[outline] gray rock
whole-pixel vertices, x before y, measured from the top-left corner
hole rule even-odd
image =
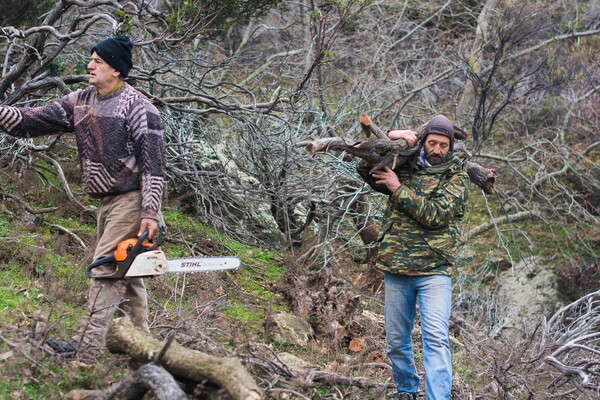
[[[290,343],[296,345],[305,346],[314,334],[314,332],[310,324],[305,319],[291,314],[283,313],[278,313],[273,315],[273,319],[276,329],[276,338]]]

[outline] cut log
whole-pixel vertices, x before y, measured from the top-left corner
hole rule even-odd
[[[364,339],[360,338],[353,338],[350,342],[348,346],[349,349],[353,352],[361,352],[366,348],[365,344]]]
[[[262,399],[262,392],[253,378],[237,358],[225,358],[217,357],[198,351],[185,348],[174,341],[161,357],[161,365],[177,379],[182,378],[189,381],[200,382],[207,381],[226,390],[233,400],[257,400]],[[122,353],[130,355],[134,360],[144,363],[152,362],[157,354],[161,353],[164,343],[151,337],[135,328],[128,318],[116,318],[110,326],[106,338],[106,343],[108,350],[114,353]]]
[[[469,161],[466,164],[466,171],[471,181],[472,182],[479,187],[487,194],[494,194],[494,187],[497,176],[495,168],[489,168],[485,167],[473,162]]]
[[[334,137],[316,138],[310,137],[306,140],[295,144],[298,147],[305,147],[310,154],[314,154],[318,152],[337,151],[346,152],[360,158],[364,159],[368,164],[373,165],[373,170],[379,169],[386,165],[392,168],[405,162],[410,156],[416,152],[416,148],[407,149],[406,142],[402,140],[395,141],[372,139],[361,141],[354,141],[350,139],[341,137]],[[497,176],[495,169],[482,166],[474,162],[469,161],[466,165],[466,171],[473,183],[479,187],[487,194],[494,194],[494,187]]]
[[[368,139],[373,133],[377,138],[388,141],[390,140],[385,132],[383,131],[372,122],[370,118],[367,114],[360,114],[359,118],[361,125],[361,127]]]
[[[366,114],[361,114],[359,118],[361,125],[361,127],[367,138],[369,138],[372,134],[381,139],[385,140],[389,140],[387,135],[385,132],[372,122],[371,118]],[[468,136],[466,132],[461,128],[453,124],[455,139],[460,140],[465,140]],[[427,124],[423,124],[418,128],[416,130],[418,140],[422,137]]]

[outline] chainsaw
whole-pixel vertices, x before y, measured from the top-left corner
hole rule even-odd
[[[163,227],[160,227],[157,240],[151,242],[147,242],[148,230],[144,231],[139,238],[130,238],[120,242],[112,255],[100,257],[87,267],[86,275],[91,278],[108,278],[119,279],[133,277],[148,277],[157,276],[167,273],[183,273],[219,271],[239,268],[241,264],[240,258],[231,256],[221,257],[205,256],[167,259],[163,251],[158,249],[163,240]],[[109,274],[97,275],[92,273],[93,269],[110,263],[115,266],[115,271]]]

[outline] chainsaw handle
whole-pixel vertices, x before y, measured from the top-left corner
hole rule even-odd
[[[164,239],[164,226],[160,225],[159,224],[158,235],[158,236],[154,238],[153,239],[153,244],[151,248],[148,250],[156,250],[162,243]]]
[[[151,247],[144,249],[143,243],[145,242],[150,232],[146,229],[139,237],[136,242],[129,251],[126,259],[121,262],[117,262],[115,255],[106,256],[102,256],[87,267],[86,274],[89,278],[123,278],[137,255],[143,252],[156,249],[164,241],[164,227],[159,225],[158,236],[153,242]],[[116,268],[113,274],[102,276],[92,276],[92,269],[108,263],[114,263]]]
[[[112,255],[108,256],[104,256],[100,257],[87,267],[86,274],[89,278],[96,278],[109,277],[107,278],[113,277],[112,275],[104,276],[93,276],[91,272],[92,270],[93,269],[105,264],[110,263],[116,263],[115,257]],[[117,269],[118,271],[118,266]]]

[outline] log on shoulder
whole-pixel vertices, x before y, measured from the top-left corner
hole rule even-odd
[[[206,380],[226,390],[232,399],[239,400],[258,400],[263,398],[262,392],[251,375],[237,358],[226,358],[216,357],[199,351],[185,348],[174,341],[162,355],[161,364],[166,370],[176,378],[199,382]],[[134,327],[129,318],[117,318],[112,322],[106,337],[106,344],[109,351],[116,353],[124,353],[130,355],[134,360],[145,363],[152,362],[157,354],[161,353],[164,343],[149,336]]]
[[[370,118],[367,114],[360,114],[359,118],[362,130],[368,138],[373,134],[378,138],[384,140],[389,141],[387,134],[374,124]]]
[[[318,152],[336,151],[348,153],[363,159],[377,169],[381,168],[385,165],[389,165],[393,167],[402,163],[412,154],[416,151],[416,147],[408,149],[404,140],[399,140],[395,141],[372,138],[360,141],[355,141],[347,138],[339,137],[331,137],[319,138],[309,137],[307,140],[296,143],[296,147],[305,147],[310,154],[314,154]],[[466,171],[473,183],[479,187],[487,194],[494,194],[494,187],[497,176],[495,169],[482,166],[474,162],[469,161],[466,165]]]

